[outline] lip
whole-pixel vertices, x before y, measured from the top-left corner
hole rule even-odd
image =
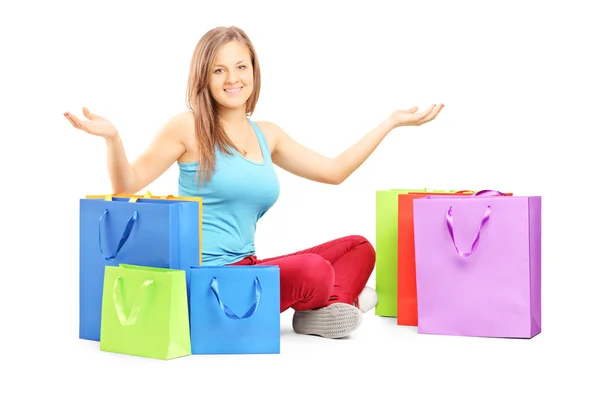
[[[235,87],[227,88],[223,89],[226,93],[230,93],[232,94],[239,93],[243,88],[243,86],[239,86]]]

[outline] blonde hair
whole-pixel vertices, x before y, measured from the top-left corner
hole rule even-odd
[[[246,114],[251,115],[254,111],[260,94],[260,68],[255,49],[250,39],[242,29],[234,26],[214,28],[205,33],[196,45],[192,58],[189,72],[186,103],[188,108],[194,115],[196,139],[199,147],[200,159],[198,170],[201,180],[210,180],[215,170],[216,158],[215,151],[216,147],[227,154],[231,155],[230,147],[236,148],[227,135],[217,115],[217,105],[210,92],[209,85],[211,73],[218,51],[229,42],[236,40],[246,45],[250,53],[253,72],[253,91],[246,104]]]

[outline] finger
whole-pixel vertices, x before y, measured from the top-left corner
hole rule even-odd
[[[421,118],[425,118],[432,113],[436,106],[436,104],[432,104],[422,113],[421,114]]]
[[[64,115],[66,119],[70,122],[73,127],[78,128],[79,128],[76,123],[71,114],[67,112],[66,112],[62,115]]]
[[[70,113],[66,112],[64,115],[71,123],[75,128],[84,130],[83,122],[78,118]]]
[[[419,120],[419,125],[426,124],[426,123],[434,120],[438,115],[444,106],[445,105],[441,104],[437,107],[436,107],[434,111],[426,117],[420,121]]]
[[[444,104],[439,104],[427,117],[420,121],[422,123],[426,123],[431,121],[437,117],[437,116],[441,111],[444,107]]]
[[[418,113],[418,117],[417,122],[420,123],[430,116],[434,111],[436,108],[436,104],[432,104],[432,105],[428,107],[425,111],[419,114]]]
[[[408,111],[409,111],[409,112],[414,114],[418,109],[418,107],[416,106],[411,107]]]
[[[73,126],[77,128],[80,128],[80,123],[79,119],[75,116],[69,113],[65,113],[66,118],[70,121]]]
[[[97,118],[98,116],[90,112],[88,108],[87,107],[83,107],[82,110],[85,117],[91,120]]]

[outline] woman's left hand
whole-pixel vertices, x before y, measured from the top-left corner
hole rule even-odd
[[[413,107],[408,110],[398,110],[393,112],[389,117],[390,121],[394,128],[402,126],[419,126],[435,119],[445,105],[441,104],[433,104],[423,112],[417,113],[418,107]]]

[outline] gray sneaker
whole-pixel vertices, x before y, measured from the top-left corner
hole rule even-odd
[[[292,325],[295,332],[301,334],[314,335],[333,339],[346,337],[360,326],[362,319],[362,312],[355,306],[344,303],[334,303],[329,306],[314,310],[296,311],[293,316]]]

